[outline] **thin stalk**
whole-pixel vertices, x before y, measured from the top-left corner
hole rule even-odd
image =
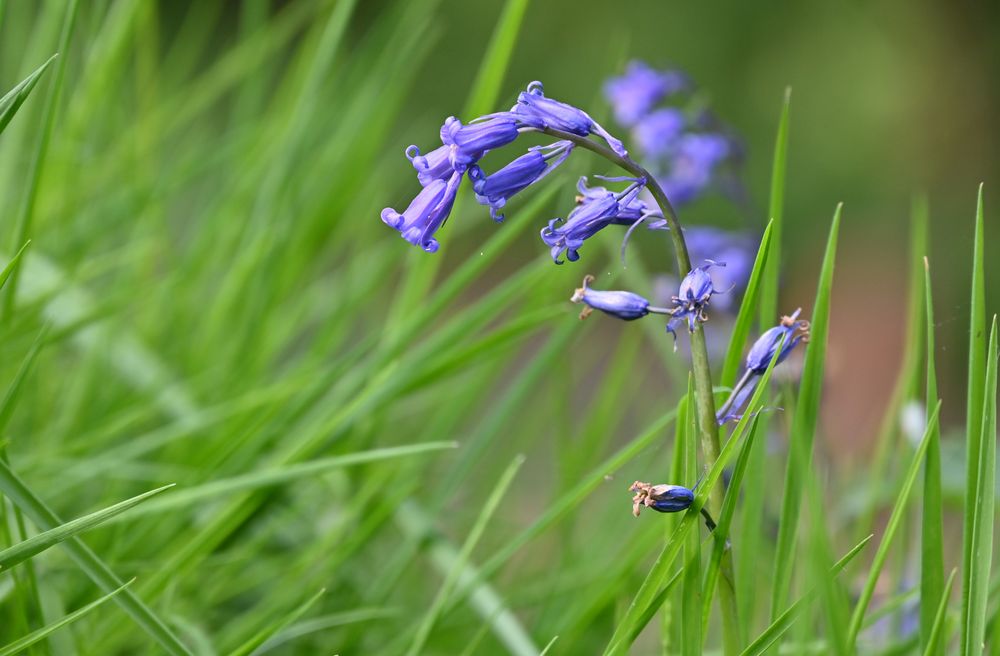
[[[656,202],[668,226],[674,250],[679,278],[683,276],[692,269],[689,254],[679,220],[675,211],[665,193],[652,175],[640,165],[629,158],[620,156],[608,147],[584,137],[554,129],[548,128],[541,131],[556,138],[570,141],[579,146],[595,153],[634,176],[642,179]],[[706,468],[717,460],[721,450],[716,415],[710,365],[703,328],[697,323],[694,332],[690,334],[690,344],[699,434]],[[721,577],[719,589],[720,604],[722,609],[724,654],[731,654],[738,651],[739,636],[735,595],[735,582],[730,551],[726,550],[720,567]],[[708,507],[713,516],[720,516],[722,507],[724,492],[722,485],[710,491]]]

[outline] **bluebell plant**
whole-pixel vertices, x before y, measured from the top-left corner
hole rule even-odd
[[[726,132],[714,129],[704,113],[658,106],[668,100],[689,96],[693,86],[689,78],[675,71],[661,71],[633,62],[623,76],[609,82],[605,89],[618,121],[630,129],[643,154],[655,161],[648,170],[632,159],[624,145],[583,110],[545,95],[541,82],[532,82],[509,110],[481,116],[466,123],[450,116],[440,128],[440,144],[425,154],[415,144],[404,151],[422,187],[402,213],[387,207],[381,214],[383,221],[400,232],[404,239],[430,253],[440,248],[436,235],[449,216],[463,179],[468,178],[479,203],[489,207],[491,217],[499,222],[511,198],[546,177],[581,148],[597,154],[625,171],[622,177],[595,177],[620,187],[616,190],[589,183],[587,176],[579,179],[576,204],[565,217],[550,220],[539,232],[555,264],[578,261],[583,243],[609,226],[626,226],[626,237],[641,225],[667,233],[673,245],[678,272],[686,272],[669,304],[661,308],[635,292],[594,290],[588,275],[571,300],[584,305],[582,319],[595,309],[628,322],[653,314],[668,315],[667,330],[672,334],[680,324],[689,331],[699,434],[707,463],[719,458],[718,418],[736,411],[768,361],[768,346],[782,349],[782,357],[808,335],[808,324],[797,320],[797,313],[760,337],[747,360],[747,372],[730,399],[716,414],[708,356],[701,324],[708,320],[707,309],[713,297],[723,292],[713,279],[712,272],[726,265],[714,259],[716,249],[739,261],[739,270],[748,272],[750,259],[725,246],[719,235],[695,227],[685,234],[671,202],[688,203],[706,191],[719,167],[730,160],[738,148]],[[694,502],[694,491],[677,485],[652,485],[636,482],[632,487],[634,512],[645,506],[663,513],[686,510]],[[554,138],[551,144],[532,147],[490,173],[481,162],[488,153],[512,145],[530,131]],[[721,493],[712,489],[707,497],[714,512],[721,507]],[[687,238],[704,264],[692,267]],[[707,508],[702,510],[711,529],[714,525]]]

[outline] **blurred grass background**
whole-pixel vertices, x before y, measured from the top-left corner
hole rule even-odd
[[[625,488],[635,478],[659,480],[670,464],[665,415],[680,397],[678,363],[660,329],[577,319],[568,297],[584,273],[618,272],[616,239],[603,234],[575,266],[553,267],[536,230],[572,204],[574,176],[601,168],[584,154],[553,181],[515,201],[500,229],[467,197],[441,234],[441,252],[420,254],[377,219],[382,206],[402,207],[417,188],[402,149],[432,144],[443,117],[462,114],[502,8],[499,2],[160,1],[81,2],[62,62],[66,67],[48,147],[37,146],[56,75],[51,68],[0,140],[4,261],[18,250],[17,217],[27,217],[31,242],[19,277],[17,306],[3,317],[0,372],[10,382],[27,361],[24,379],[2,413],[11,467],[66,519],[173,481],[180,486],[85,538],[196,653],[251,652],[273,627],[275,653],[395,653],[429,629],[426,653],[529,652],[559,634],[554,653],[590,653],[606,641],[664,533],[652,517],[632,520]],[[861,480],[901,357],[906,309],[908,220],[913,195],[925,192],[930,203],[943,425],[961,431],[974,187],[1000,188],[1000,7],[973,3],[853,3],[833,9],[816,3],[679,3],[648,0],[620,7],[590,2],[529,2],[512,56],[486,112],[507,107],[530,80],[541,79],[549,94],[605,115],[600,85],[631,57],[686,69],[747,144],[745,177],[753,201],[747,210],[713,197],[683,211],[684,223],[763,228],[776,122],[785,85],[793,86],[781,308],[811,307],[830,214],[838,200],[845,204],[828,358],[821,455],[833,482]],[[0,581],[4,643],[98,597],[96,589],[58,549]],[[0,84],[8,90],[55,53],[69,3],[8,0],[0,16]],[[53,654],[154,652],[152,639],[109,605],[42,646]],[[668,270],[669,258],[650,237],[622,278],[645,293],[648,273]],[[424,453],[374,453],[366,465],[323,460],[381,448],[443,441]],[[469,556],[484,572],[481,583],[462,578],[463,542],[484,521]],[[482,510],[509,465],[520,469],[493,514]],[[996,269],[987,240],[987,308],[997,308]],[[960,452],[946,471],[946,495],[962,489]],[[622,448],[641,455],[620,469],[605,462]],[[38,152],[44,152],[33,206],[26,200]],[[847,502],[830,529],[848,525],[856,509]],[[294,611],[322,588],[326,591],[300,618]],[[4,523],[16,534],[20,519],[8,504]],[[1000,227],[987,212],[987,237]],[[778,502],[766,505],[771,528]],[[427,607],[440,611],[427,629]]]

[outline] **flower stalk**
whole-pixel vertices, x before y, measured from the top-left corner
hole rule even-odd
[[[546,128],[539,131],[559,139],[573,142],[577,146],[590,150],[637,178],[644,179],[668,226],[677,264],[678,275],[683,276],[692,269],[689,253],[677,215],[667,196],[652,174],[626,155],[622,155],[605,145],[578,135],[551,128]],[[710,365],[703,326],[696,322],[690,340],[698,430],[706,468],[718,459],[721,450]],[[734,654],[739,652],[739,631],[731,550],[727,548],[723,554],[720,570],[719,598],[722,611],[724,654]],[[709,491],[708,508],[713,516],[720,516],[725,491],[719,486]]]

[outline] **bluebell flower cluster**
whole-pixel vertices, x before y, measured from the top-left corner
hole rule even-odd
[[[499,223],[504,217],[501,211],[514,196],[542,179],[565,161],[573,151],[574,142],[564,139],[548,145],[529,147],[527,152],[490,174],[479,164],[489,152],[511,144],[524,132],[544,132],[602,139],[620,158],[628,155],[621,141],[613,136],[583,110],[546,96],[541,82],[531,82],[509,111],[485,115],[467,123],[450,116],[440,128],[441,145],[425,154],[414,144],[404,152],[415,170],[422,189],[403,212],[387,207],[381,213],[382,221],[399,231],[404,239],[428,252],[435,252],[440,247],[435,234],[448,218],[463,178],[469,178],[478,203],[489,207],[491,217]],[[625,190],[614,192],[602,187],[589,187],[585,178],[580,180],[578,204],[565,219],[555,218],[540,232],[556,264],[577,260],[583,242],[608,225],[631,225],[651,217],[660,219],[646,224],[650,229],[666,229],[666,223],[657,211],[638,198],[647,180],[636,178],[607,178],[614,182],[629,182]]]
[[[699,106],[695,98],[696,87],[685,74],[674,70],[657,71],[643,62],[632,61],[623,74],[606,82],[604,90],[618,123],[632,131],[633,142],[639,147],[639,158],[661,186],[675,208],[691,203],[705,193],[716,180],[718,171],[728,165],[735,165],[741,157],[741,149],[737,140],[708,112]]]
[[[782,317],[778,325],[767,330],[753,344],[746,357],[744,375],[734,387],[727,400],[717,411],[717,420],[720,425],[740,418],[742,409],[750,398],[760,378],[766,371],[772,359],[777,355],[776,365],[784,361],[799,343],[808,341],[810,332],[810,322],[798,318],[801,312],[800,307],[792,315]]]

